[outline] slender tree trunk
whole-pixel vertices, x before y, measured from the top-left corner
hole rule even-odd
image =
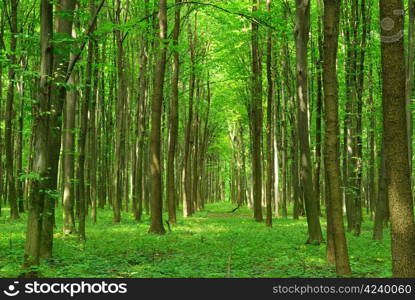
[[[75,128],[75,121],[77,93],[75,89],[74,89],[67,92],[67,96],[65,105],[63,138],[64,138],[63,144],[64,164],[64,181],[63,204],[63,234],[73,234],[75,231],[74,204],[74,194],[75,190],[74,183],[74,177],[75,159],[74,155],[75,151],[75,136],[74,132]],[[73,72],[69,79],[68,84],[74,87],[76,85],[75,78],[75,73]],[[71,57],[75,57],[72,54]]]
[[[165,71],[167,46],[167,0],[159,0],[159,7],[158,17],[159,21],[159,35],[161,48],[158,52],[157,60],[155,68],[151,117],[151,200],[151,223],[149,233],[164,234],[165,230],[163,226],[162,213],[162,185],[161,162],[160,158],[161,138],[160,130],[161,124],[161,112],[163,97],[163,91]]]
[[[192,136],[191,136],[193,120],[193,106],[195,90],[196,73],[196,69],[195,44],[195,40],[192,35],[190,21],[189,23],[188,32],[188,36],[190,51],[190,55],[191,71],[189,85],[189,99],[188,116],[186,128],[184,149],[182,181],[183,181],[183,191],[182,195],[183,199],[183,216],[186,217],[190,216],[192,213],[192,208],[191,187],[192,183],[191,178],[191,142]]]
[[[287,218],[288,214],[287,207],[287,198],[292,196],[291,195],[287,188],[288,164],[288,159],[287,154],[288,148],[287,135],[287,131],[286,127],[287,123],[286,118],[287,118],[286,101],[284,101],[288,98],[284,96],[282,103],[282,111],[281,116],[282,122],[281,126],[282,148],[281,150],[282,154],[281,160],[282,180],[282,194],[281,209],[281,213],[283,218]],[[296,214],[297,210],[294,208],[293,215],[294,219],[296,218]],[[298,214],[297,217],[298,220]]]
[[[360,9],[362,25],[362,35],[360,49],[360,57],[357,67],[358,74],[356,84],[357,107],[356,126],[356,152],[357,158],[356,181],[356,186],[355,208],[354,235],[359,236],[361,231],[362,217],[362,196],[363,160],[363,139],[362,122],[363,100],[364,76],[364,69],[366,44],[368,28],[368,25],[371,21],[370,10],[367,18],[366,4],[365,0],[361,0],[361,9]]]
[[[84,98],[81,106],[80,121],[80,132],[78,144],[79,149],[78,168],[78,181],[79,179],[78,194],[80,211],[79,218],[79,237],[82,242],[86,241],[85,228],[85,217],[87,213],[88,205],[90,202],[90,195],[87,182],[88,178],[87,173],[85,169],[87,149],[88,127],[88,122],[89,116],[92,112],[90,110],[92,94],[92,82],[94,58],[94,51],[95,45],[93,41],[89,40],[88,44],[87,65],[86,70],[85,87]],[[95,7],[93,4],[94,0],[90,0],[90,12],[93,16],[95,12]]]
[[[346,73],[345,78],[347,88],[346,89],[346,101],[344,118],[343,133],[343,179],[344,195],[346,207],[347,223],[347,231],[352,231],[354,227],[355,197],[355,191],[353,188],[355,183],[354,178],[354,173],[357,168],[356,165],[355,145],[354,141],[355,133],[354,123],[355,85],[354,76],[356,69],[356,61],[354,48],[351,43],[357,43],[356,38],[358,37],[354,34],[356,31],[355,27],[356,19],[356,0],[350,1],[352,13],[350,11],[348,2],[344,2],[343,8],[344,22],[344,36],[346,47],[346,52],[345,69]]]
[[[176,203],[175,194],[175,167],[176,148],[178,133],[178,109],[179,105],[178,100],[179,96],[178,83],[179,85],[180,62],[179,53],[176,48],[173,53],[173,62],[172,91],[169,121],[169,146],[167,162],[167,173],[166,177],[167,181],[166,188],[167,186],[166,194],[168,207],[169,219],[170,224],[176,224],[176,208],[175,201]],[[173,31],[173,46],[178,48],[178,42],[180,31],[180,6],[181,0],[175,0],[176,7],[175,10],[175,23]]]
[[[17,176],[21,176],[23,173],[23,145],[24,115],[25,102],[24,100],[25,94],[25,90],[24,79],[22,75],[20,78],[20,82],[18,86],[20,102],[18,124],[18,138],[15,153],[16,151],[17,169]],[[18,202],[18,207],[19,213],[23,213],[25,211],[24,204],[23,185],[23,181],[19,179],[16,185],[16,191]],[[21,66],[24,70],[24,63],[22,62]]]
[[[139,77],[139,84],[140,88],[139,93],[137,107],[137,136],[138,134],[136,149],[136,159],[135,178],[133,178],[133,199],[132,204],[134,217],[137,222],[141,221],[143,200],[143,177],[144,155],[145,118],[146,112],[147,84],[148,45],[148,39],[147,35],[149,34],[147,27],[142,37],[141,42],[140,62]],[[148,15],[149,1],[145,0],[145,14]],[[148,27],[148,24],[145,25]]]
[[[113,223],[120,223],[121,219],[121,209],[124,196],[123,189],[124,191],[124,180],[127,180],[124,175],[125,167],[125,146],[126,138],[125,133],[126,117],[125,113],[126,99],[126,87],[124,67],[124,58],[123,35],[120,30],[116,30],[115,35],[116,35],[117,55],[117,74],[118,78],[117,99],[117,131],[116,136],[115,159],[115,198],[113,202]],[[121,0],[116,0],[116,23],[121,25]]]
[[[86,76],[84,98],[80,110],[80,131],[78,143],[79,154],[78,161],[78,175],[77,177],[79,182],[78,187],[79,209],[79,237],[81,241],[85,241],[85,222],[86,208],[88,201],[89,195],[86,191],[86,186],[87,184],[85,176],[86,150],[87,133],[88,125],[88,117],[89,107],[91,99],[91,79],[92,75],[93,53],[93,48],[92,43],[89,43],[88,49],[87,66]]]
[[[338,152],[339,144],[338,96],[337,85],[336,65],[338,45],[340,10],[340,1],[334,0],[324,0],[324,65],[323,80],[324,92],[325,114],[325,152],[324,157],[327,189],[328,193],[326,203],[329,217],[331,221],[331,232],[328,232],[333,240],[335,253],[336,271],[339,275],[350,275],[351,271],[349,263],[347,246],[344,229],[342,210],[342,199],[340,187],[341,182],[340,175],[340,164]]]
[[[267,135],[267,149],[266,153],[267,157],[266,173],[267,171],[266,184],[266,224],[268,227],[272,227],[272,192],[273,176],[272,151],[272,139],[271,134],[273,122],[272,118],[273,104],[273,84],[271,68],[272,62],[272,32],[269,28],[267,35],[267,61],[266,61],[268,89],[267,92],[267,129],[266,127]],[[271,7],[271,0],[267,0],[266,4],[267,6],[267,12],[270,13]]]
[[[252,32],[251,36],[252,56],[252,92],[251,90],[252,101],[251,105],[252,115],[251,119],[252,125],[252,155],[253,191],[254,219],[258,222],[262,222],[263,218],[262,213],[262,162],[261,148],[262,140],[262,87],[260,71],[261,71],[261,66],[259,51],[259,27],[257,22],[252,22],[251,25]],[[260,0],[252,0],[252,12],[255,13],[259,10]]]
[[[94,225],[97,221],[97,164],[98,160],[97,151],[97,139],[96,124],[97,104],[98,98],[99,66],[98,68],[99,60],[99,50],[98,45],[94,40],[93,42],[94,46],[93,46],[95,61],[93,68],[92,100],[90,103],[89,111],[88,146],[89,175],[90,189],[91,215],[91,219]],[[90,6],[91,15],[95,14],[96,9],[93,1]]]
[[[317,81],[317,87],[316,110],[316,165],[314,181],[315,191],[315,196],[319,208],[321,203],[320,183],[321,163],[322,136],[322,109],[323,103],[322,74],[323,52],[323,45],[321,25],[322,21],[322,16],[320,16],[318,20],[318,47],[319,53],[317,65],[317,75],[316,73]]]
[[[46,180],[41,180],[48,176],[48,166],[47,164],[49,151],[48,147],[49,125],[49,116],[48,112],[50,108],[51,84],[50,78],[52,77],[53,67],[53,48],[52,44],[53,34],[53,8],[52,3],[48,0],[41,0],[40,17],[41,65],[38,100],[36,104],[34,127],[35,142],[34,147],[33,172],[38,176],[34,178],[29,197],[29,207],[23,268],[25,272],[24,277],[37,277],[37,271],[28,269],[39,264],[42,222],[41,214],[47,197],[46,192]]]
[[[383,229],[385,221],[387,218],[387,210],[388,202],[386,188],[386,164],[384,146],[384,141],[382,136],[382,141],[380,157],[379,176],[379,183],[378,181],[379,190],[376,204],[373,237],[374,240],[383,240]]]
[[[307,48],[310,23],[310,4],[309,0],[296,0],[296,17],[297,22],[295,31],[296,35],[297,86],[298,110],[298,127],[300,150],[300,176],[302,192],[304,199],[306,210],[309,237],[307,243],[316,244],[320,244],[323,240],[319,218],[318,203],[315,197],[312,176],[312,167],[309,140],[308,99],[308,79],[307,56]]]
[[[67,83],[73,87],[66,93],[66,97],[64,113],[63,147],[64,172],[63,176],[64,180],[63,203],[63,234],[73,234],[75,231],[74,206],[74,196],[75,188],[74,184],[75,150],[75,136],[74,132],[75,128],[76,101],[77,97],[77,92],[75,89],[75,73],[72,72]],[[76,1],[70,0],[61,0],[61,5],[60,9],[65,10],[69,10],[72,14],[74,10]],[[72,36],[72,20],[68,19],[63,25],[66,25],[61,27],[63,32],[69,36]],[[71,54],[69,59],[74,59],[75,54]],[[63,19],[61,22],[65,22]],[[61,70],[65,72],[67,70]],[[69,16],[71,19],[72,15]]]
[[[13,121],[14,115],[14,99],[16,72],[15,67],[17,63],[16,48],[17,50],[17,36],[18,32],[17,23],[18,0],[11,0],[11,6],[10,29],[11,33],[10,40],[10,61],[11,67],[8,68],[8,84],[6,108],[5,119],[5,151],[7,191],[7,199],[10,205],[10,218],[15,220],[19,219],[18,204],[16,192],[16,182],[14,174],[14,156],[13,152],[14,144]]]
[[[280,215],[279,209],[281,196],[280,195],[279,184],[280,186],[279,172],[279,168],[280,156],[281,150],[277,141],[278,137],[278,120],[279,116],[276,105],[274,103],[273,107],[274,111],[273,112],[273,125],[271,134],[272,134],[273,153],[274,183],[273,181],[274,189],[274,213],[275,217],[279,217]],[[281,102],[280,101],[279,89],[277,86],[278,93],[277,98],[278,98],[277,103]]]

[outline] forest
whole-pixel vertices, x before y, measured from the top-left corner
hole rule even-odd
[[[306,278],[354,277],[361,278],[415,277],[414,168],[413,108],[414,103],[415,13],[414,0],[65,0],[0,0],[0,278]]]

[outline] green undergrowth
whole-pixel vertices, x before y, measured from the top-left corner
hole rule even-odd
[[[231,203],[225,202],[206,205],[205,210],[197,213],[192,217],[186,219],[179,217],[177,225],[173,226],[171,231],[162,236],[148,234],[149,223],[148,216],[144,216],[144,221],[138,224],[133,221],[131,213],[123,212],[121,225],[112,225],[112,210],[98,210],[98,223],[93,225],[87,218],[87,240],[85,244],[80,244],[76,237],[63,237],[62,232],[61,210],[57,209],[57,223],[55,231],[53,258],[41,264],[40,270],[43,277],[211,277],[239,278],[246,277],[335,277],[334,267],[325,262],[325,244],[318,246],[304,244],[307,238],[307,227],[305,217],[298,220],[277,218],[273,220],[273,228],[267,228],[264,223],[255,223],[249,208],[240,208],[234,213],[229,213],[233,208]],[[390,243],[389,232],[385,232],[385,238],[383,242],[372,241],[372,222],[366,218],[363,224],[361,236],[357,237],[347,233],[351,266],[353,270],[353,277],[391,277]],[[0,277],[17,277],[20,272],[25,238],[26,216],[24,213],[20,221],[11,221],[5,216],[9,213],[3,209],[3,215],[0,219]],[[325,233],[325,223],[322,217],[322,225]]]

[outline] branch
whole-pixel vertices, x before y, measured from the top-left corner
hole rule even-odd
[[[179,5],[191,4],[205,6],[209,6],[227,13],[230,14],[237,15],[256,23],[259,25],[262,25],[273,29],[275,30],[277,29],[273,26],[262,20],[256,18],[252,16],[239,12],[235,12],[219,6],[211,3],[207,3],[195,1],[185,1],[187,2],[183,2],[176,4]]]
[[[235,12],[219,6],[214,4],[195,1],[187,1],[185,2],[181,2],[177,4],[175,4],[167,8],[167,10],[169,10],[179,5],[184,5],[188,4],[205,6],[209,6],[213,8],[217,9],[229,14],[241,16],[242,17],[258,24],[258,25],[262,25],[270,28],[274,30],[278,30],[273,26],[266,22],[262,20],[260,20],[252,16],[239,12]],[[156,16],[158,13],[158,11],[153,11],[151,14],[147,15],[142,18],[137,20],[136,24],[140,23],[147,20],[152,17]],[[129,32],[128,30],[123,37],[122,41],[126,38]]]
[[[86,45],[87,41],[84,41],[80,48],[80,50],[78,53],[70,63],[68,67],[68,69],[67,73],[65,77],[65,84],[69,79],[77,62],[79,59]],[[102,1],[97,9],[93,19],[88,29],[86,36],[90,36],[94,29],[97,19],[99,13],[103,6],[106,0],[102,0]]]

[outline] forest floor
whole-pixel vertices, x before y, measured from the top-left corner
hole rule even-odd
[[[122,223],[118,225],[112,224],[112,210],[98,210],[99,218],[94,226],[87,217],[87,240],[84,246],[79,244],[76,237],[64,237],[61,233],[62,229],[61,218],[57,218],[58,222],[55,235],[53,259],[41,264],[41,273],[43,277],[220,277],[230,278],[251,277],[335,277],[334,267],[325,262],[325,243],[319,246],[305,245],[307,234],[307,227],[305,218],[298,220],[276,218],[272,228],[267,228],[264,223],[255,223],[248,208],[241,208],[234,213],[228,213],[234,207],[228,202],[205,205],[205,210],[188,219],[178,218],[178,224],[164,236],[146,234],[149,227],[148,215],[140,225],[135,223],[130,213],[123,213]],[[390,243],[389,232],[385,232],[385,238],[383,242],[372,241],[372,222],[365,217],[361,237],[356,237],[349,233],[347,235],[353,277],[391,277]],[[8,212],[4,210],[0,222],[0,277],[17,277],[22,260],[26,225],[26,214],[18,221],[8,220]],[[321,224],[325,234],[325,223]],[[63,213],[58,208],[57,215]]]

